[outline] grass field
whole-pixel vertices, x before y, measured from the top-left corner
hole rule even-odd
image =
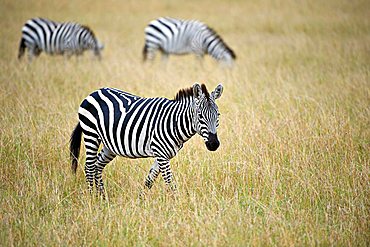
[[[326,1],[230,1],[224,0],[188,1],[19,1],[0,0],[0,118],[0,246],[7,246],[190,246],[370,246],[370,200],[370,36],[369,1],[330,0]],[[118,158],[108,165],[103,174],[109,200],[103,202],[89,195],[84,177],[82,157],[76,176],[71,173],[68,146],[69,137],[77,121],[77,110],[82,99],[95,89],[104,86],[114,87],[147,97],[161,96],[173,98],[179,89],[191,86],[195,82],[205,83],[212,89],[221,81],[225,90],[218,102],[221,114],[219,133],[221,146],[216,153],[209,153],[199,135],[192,138],[172,161],[171,165],[179,191],[175,198],[168,194],[163,179],[159,178],[144,202],[137,199],[153,159],[133,160]],[[234,50],[238,57],[234,68],[226,71],[207,56],[201,68],[194,56],[171,57],[165,66],[159,59],[149,66],[141,63],[141,53],[144,39],[143,30],[147,23],[158,16],[200,19],[213,27]],[[81,58],[50,57],[43,54],[31,64],[16,60],[22,25],[28,19],[37,15],[60,21],[73,20],[90,26],[105,45],[102,62],[94,60],[89,52]]]

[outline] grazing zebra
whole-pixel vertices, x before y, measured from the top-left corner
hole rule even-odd
[[[58,23],[47,19],[39,18],[34,18],[27,21],[22,28],[22,37],[20,42],[18,59],[22,58],[25,52],[26,48],[28,48],[28,52],[29,60],[31,61],[33,57],[36,57],[43,51],[48,54],[54,55],[55,54],[64,54],[69,57],[74,54],[77,55],[81,55],[86,50],[93,50],[95,55],[100,59],[100,52],[103,48],[103,45],[98,42],[93,32],[89,27],[72,22]]]
[[[175,186],[172,182],[172,173],[170,167],[170,159],[174,157],[182,147],[184,143],[197,133],[204,139],[206,147],[211,151],[216,151],[220,144],[217,135],[217,130],[219,119],[219,112],[215,100],[219,98],[223,91],[223,87],[220,83],[210,95],[204,84],[200,85],[196,83],[191,88],[179,90],[174,100],[163,98],[144,98],[112,88],[102,88],[92,93],[84,99],[79,108],[79,122],[71,135],[70,148],[73,172],[76,172],[82,134],[84,139],[86,151],[85,175],[91,192],[94,181],[98,192],[104,197],[104,188],[102,178],[102,172],[105,166],[118,155],[130,158],[141,158],[154,157],[155,161],[150,170],[145,182],[146,189],[150,189],[158,175],[161,174],[165,182],[171,189],[175,190]],[[103,145],[101,152],[97,153],[101,142]]]
[[[165,59],[170,54],[181,54],[194,53],[198,57],[202,57],[206,54],[210,54],[215,60],[222,61],[226,64],[231,65],[236,58],[236,57],[232,49],[228,47],[219,35],[212,29],[203,23],[196,20],[183,20],[166,17],[162,17],[155,20],[151,21],[145,29],[145,45],[143,51],[143,57],[144,61],[148,59],[152,60],[155,56],[155,51],[160,50]]]

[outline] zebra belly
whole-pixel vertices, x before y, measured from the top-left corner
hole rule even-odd
[[[104,146],[105,146],[116,155],[131,158],[140,158],[153,157],[153,154],[150,148],[150,138],[146,137],[148,134],[148,130],[144,129],[138,130],[137,126],[139,126],[140,122],[132,123],[129,118],[125,118],[125,116],[121,116],[118,120],[114,121],[114,123],[109,126],[105,126],[105,130],[98,130],[99,137],[100,137]]]
[[[165,47],[164,48],[163,50],[168,53],[172,54],[176,54],[180,55],[187,54],[192,52],[190,45],[186,44],[176,44],[172,45],[170,44]]]

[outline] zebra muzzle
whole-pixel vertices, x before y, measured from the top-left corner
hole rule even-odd
[[[208,139],[209,140],[205,142],[206,146],[209,151],[216,151],[220,145],[220,143],[217,137],[217,134],[209,133]]]

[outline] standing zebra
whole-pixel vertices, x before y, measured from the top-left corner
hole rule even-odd
[[[231,65],[236,58],[235,54],[215,31],[203,23],[196,20],[183,20],[166,17],[162,17],[155,20],[151,21],[145,29],[145,45],[143,51],[143,57],[144,61],[148,59],[152,60],[155,56],[155,51],[160,50],[165,59],[170,54],[181,54],[194,53],[198,57],[202,57],[206,54],[210,54],[214,59],[225,62],[224,63]]]
[[[223,87],[220,83],[210,95],[204,84],[200,85],[196,83],[191,88],[179,90],[174,100],[163,98],[143,98],[112,88],[102,88],[92,93],[84,99],[79,108],[79,122],[71,135],[70,148],[72,163],[72,170],[76,172],[82,133],[84,138],[86,153],[85,175],[91,192],[92,192],[94,179],[97,190],[104,198],[104,188],[102,178],[102,172],[105,166],[118,155],[130,158],[141,158],[154,157],[155,161],[145,181],[146,188],[150,189],[158,175],[161,174],[165,182],[171,189],[176,189],[172,182],[172,173],[170,167],[170,159],[174,157],[182,147],[184,143],[197,133],[204,139],[207,148],[211,151],[216,151],[220,144],[216,132],[219,120],[219,112],[215,100],[219,98],[223,91]],[[98,155],[99,144],[103,143],[102,149]]]
[[[39,18],[33,18],[26,22],[22,29],[22,37],[20,42],[18,59],[21,59],[25,52],[25,49],[28,48],[28,52],[29,60],[31,61],[33,57],[37,57],[42,51],[52,55],[57,54],[64,54],[68,56],[74,55],[81,55],[86,50],[93,50],[95,55],[100,59],[100,52],[103,48],[103,45],[98,42],[92,30],[88,27],[73,22],[59,23],[47,19]]]

